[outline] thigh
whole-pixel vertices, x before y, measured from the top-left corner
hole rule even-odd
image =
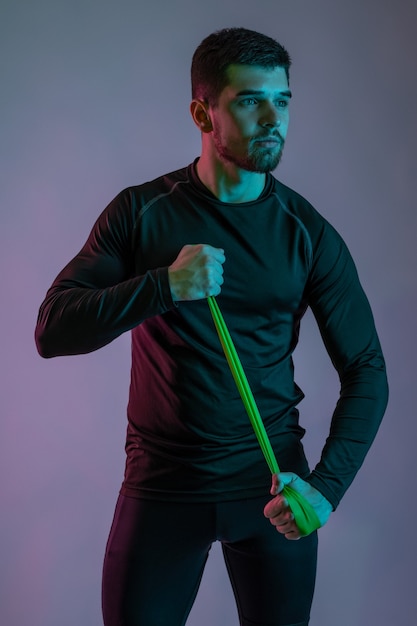
[[[240,520],[235,529],[235,533],[222,542],[225,560],[236,599],[242,626],[307,626],[313,597],[316,573],[317,551],[317,533],[291,542],[278,532],[263,515],[263,508],[267,501],[257,499],[238,504],[239,509],[235,509],[234,518]]]
[[[204,506],[189,505],[137,499],[120,496],[116,507],[115,514],[107,545],[104,563],[102,597],[104,626],[182,626],[185,622],[196,595],[210,547],[210,512],[203,510]]]

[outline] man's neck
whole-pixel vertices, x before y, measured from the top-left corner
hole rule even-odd
[[[242,203],[256,200],[261,194],[265,185],[265,174],[256,172],[252,172],[239,168],[235,165],[207,159],[202,155],[197,163],[197,173],[202,183],[221,201],[227,203]]]

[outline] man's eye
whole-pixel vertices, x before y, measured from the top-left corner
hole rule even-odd
[[[254,98],[247,98],[241,101],[241,105],[246,106],[253,106],[257,104],[257,100]]]
[[[288,105],[288,101],[286,100],[278,100],[276,104],[277,107],[280,108],[286,108]]]

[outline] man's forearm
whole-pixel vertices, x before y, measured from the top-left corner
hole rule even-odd
[[[166,268],[147,272],[144,276],[130,279],[111,287],[96,289],[71,285],[70,281],[63,280],[52,286],[40,308],[35,334],[36,344],[40,355],[46,358],[57,356],[91,352],[109,343],[123,333],[130,330],[149,317],[163,313],[174,306],[172,301]]]

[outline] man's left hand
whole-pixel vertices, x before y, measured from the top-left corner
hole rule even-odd
[[[264,514],[276,528],[277,531],[284,535],[287,539],[292,540],[299,539],[301,535],[287,501],[282,493],[284,486],[288,485],[300,493],[314,508],[322,526],[326,523],[332,511],[332,506],[328,501],[318,490],[302,479],[297,474],[290,472],[284,472],[272,475],[272,485],[270,493],[276,496],[264,507]]]

